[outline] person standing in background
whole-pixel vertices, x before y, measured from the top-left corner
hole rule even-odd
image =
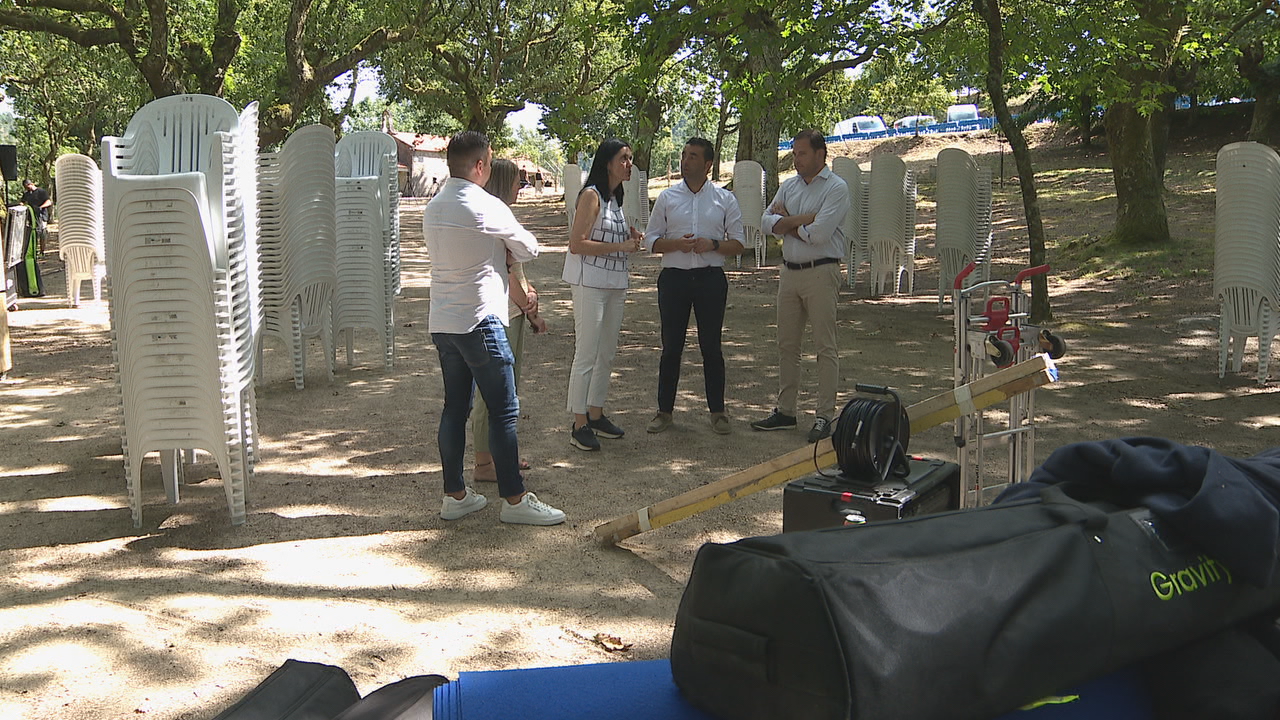
[[[42,256],[46,250],[46,243],[51,210],[53,203],[48,191],[35,185],[33,181],[28,179],[23,181],[24,191],[21,202],[31,208],[32,218],[32,226],[35,230],[38,240],[39,252]]]
[[[30,179],[23,180],[24,192],[20,201],[28,208],[28,226],[22,256],[23,261],[17,273],[18,292],[25,297],[40,297],[44,295],[43,282],[39,266],[39,259],[43,256],[49,213],[52,202],[47,191],[36,186]]]
[[[572,446],[584,451],[598,451],[601,447],[597,437],[620,439],[625,433],[604,414],[623,315],[626,292],[629,285],[629,256],[643,248],[643,240],[636,228],[629,228],[622,211],[623,192],[622,183],[630,178],[632,170],[632,150],[628,144],[614,137],[602,142],[596,152],[584,187],[578,196],[562,279],[571,286],[575,324],[575,351],[569,378],[567,408],[574,417],[570,439]]]

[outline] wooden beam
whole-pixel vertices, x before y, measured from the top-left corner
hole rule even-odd
[[[619,517],[596,527],[593,532],[599,540],[611,544],[658,527],[665,526],[747,495],[774,487],[836,463],[837,459],[831,440],[827,438],[702,486]],[[1057,377],[1053,363],[1045,354],[1037,356],[955,389],[944,392],[908,407],[912,435],[1004,401],[1017,395],[1054,381]]]

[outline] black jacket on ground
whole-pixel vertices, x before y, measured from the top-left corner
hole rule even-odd
[[[1061,485],[1071,497],[1109,501],[1123,507],[1146,506],[1183,539],[1220,562],[1241,578],[1262,588],[1276,581],[1277,562],[1280,558],[1280,448],[1272,448],[1246,459],[1232,458],[1206,448],[1182,445],[1162,438],[1136,437],[1066,445],[1054,451],[1026,482],[1009,486],[995,501],[1037,498],[1046,485]]]
[[[1070,496],[1084,500],[1101,500],[1125,507],[1146,506],[1180,537],[1220,562],[1243,580],[1264,587],[1278,581],[1277,562],[1280,557],[1280,448],[1274,448],[1245,459],[1231,458],[1204,447],[1186,446],[1161,438],[1137,437],[1067,445],[1055,451],[1027,482],[1010,485],[995,502],[1038,497],[1045,486],[1060,485]],[[1153,716],[1159,720],[1278,720],[1280,714],[1280,633],[1275,611],[1143,662],[1141,668],[1153,701]]]

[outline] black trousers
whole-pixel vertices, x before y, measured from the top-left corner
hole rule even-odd
[[[658,411],[668,413],[673,411],[691,309],[696,318],[699,344],[703,361],[706,400],[710,412],[724,412],[725,366],[721,342],[728,287],[724,270],[719,267],[690,269],[663,268],[658,279],[658,301],[661,323],[662,345],[658,385]]]

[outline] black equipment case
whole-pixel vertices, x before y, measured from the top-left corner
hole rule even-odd
[[[361,699],[358,690],[347,673],[340,667],[290,659],[232,706],[216,716],[213,720],[330,720]]]
[[[776,719],[837,720],[975,720],[992,717],[1219,630],[1280,604],[1280,585],[1260,588],[1247,584],[1214,559],[1181,547],[1144,507],[1124,510],[1077,502],[1054,486],[1033,500],[883,522],[703,545],[698,554],[676,616],[670,660],[675,682],[691,704],[726,720]]]
[[[914,457],[909,460],[909,474],[902,478],[891,475],[882,482],[879,477],[851,478],[835,468],[796,479],[785,486],[783,498],[783,532],[792,532],[895,519],[958,509],[960,493],[960,466],[943,460]]]
[[[448,682],[448,678],[438,675],[413,676],[381,687],[362,699],[350,676],[340,667],[290,659],[232,706],[216,716],[213,720],[432,720],[435,688]]]

